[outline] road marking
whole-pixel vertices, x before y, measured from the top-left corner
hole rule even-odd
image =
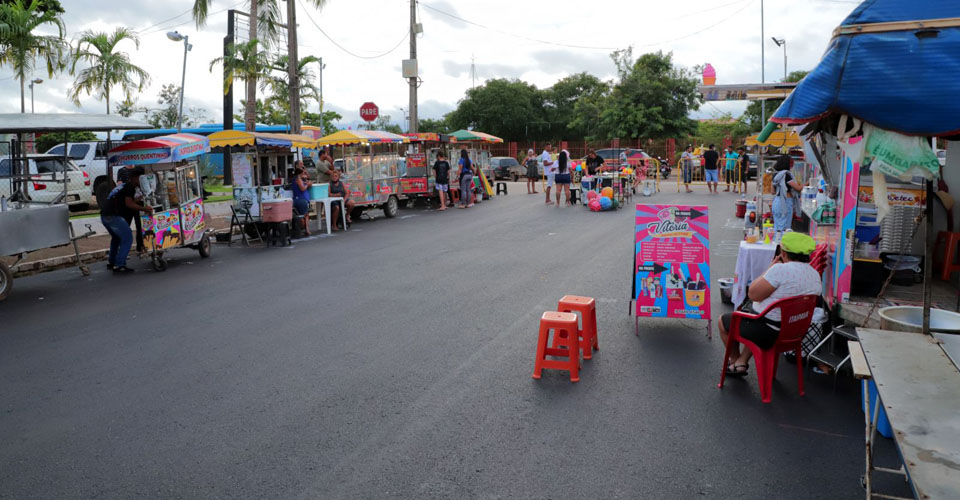
[[[723,227],[730,229],[744,229],[744,220],[737,218],[728,218],[725,223]]]
[[[405,219],[419,216],[417,214],[413,214],[411,215],[406,215],[399,218],[401,219]]]

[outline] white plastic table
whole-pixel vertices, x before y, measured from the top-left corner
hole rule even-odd
[[[732,292],[733,307],[738,308],[742,304],[746,297],[747,286],[755,279],[761,276],[770,266],[776,250],[776,244],[752,243],[741,241],[739,247],[735,270],[735,281]]]
[[[341,201],[341,210],[340,210],[344,229],[347,225],[344,198],[340,197],[327,197],[322,199],[312,200],[317,205],[324,205],[324,219],[326,223],[327,233],[328,235],[332,234],[332,228],[331,211],[332,203],[336,201]],[[320,213],[321,211],[317,210],[318,223],[319,225]]]

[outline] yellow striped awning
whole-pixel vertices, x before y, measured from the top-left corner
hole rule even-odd
[[[251,132],[239,130],[222,130],[209,135],[210,148],[232,146],[265,146],[299,148],[317,148],[317,140],[303,135],[275,133]]]

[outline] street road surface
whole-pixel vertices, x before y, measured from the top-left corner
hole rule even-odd
[[[643,320],[639,339],[627,313],[631,290],[633,209],[594,214],[581,207],[555,209],[513,182],[509,194],[466,210],[404,209],[396,220],[359,221],[350,232],[296,242],[294,248],[213,247],[213,258],[201,261],[194,250],[173,251],[167,272],[151,273],[148,261],[131,261],[138,273],[115,277],[98,264],[89,279],[72,269],[18,280],[0,315],[0,498],[279,498],[290,499],[417,498],[731,498],[859,498],[863,434],[858,385],[843,382],[835,394],[829,377],[812,375],[805,398],[798,397],[793,366],[782,362],[771,405],[761,404],[755,374],[717,390],[722,350],[720,339],[706,340],[703,321]],[[565,372],[547,371],[540,381],[531,379],[539,316],[565,294],[590,295],[598,300],[600,352],[583,364],[580,383],[571,384]],[[733,195],[679,194],[668,192],[635,201],[710,203],[713,279],[732,276],[739,234]],[[727,312],[714,292],[714,310]]]

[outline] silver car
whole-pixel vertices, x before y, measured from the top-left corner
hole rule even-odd
[[[66,173],[67,186],[65,202],[72,208],[81,209],[87,208],[92,201],[92,195],[90,178],[87,173],[79,169],[72,160],[67,159],[65,164],[62,156],[43,154],[32,154],[27,156],[28,173],[30,177],[26,185],[26,198],[31,201],[46,203],[51,203],[59,200],[64,188],[64,173]],[[10,178],[13,174],[13,159],[3,157],[0,161],[0,196],[11,198],[16,188],[15,183]]]

